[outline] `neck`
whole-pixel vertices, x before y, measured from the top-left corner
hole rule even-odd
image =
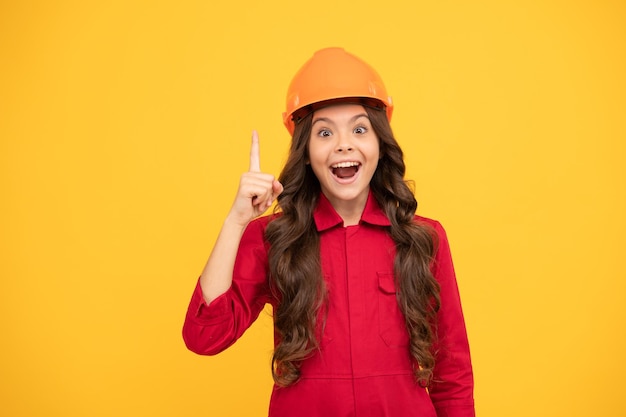
[[[335,210],[343,220],[344,227],[348,226],[357,225],[360,221],[369,195],[366,193],[353,200],[329,200]]]

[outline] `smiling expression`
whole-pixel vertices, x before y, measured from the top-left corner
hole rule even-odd
[[[341,216],[342,212],[361,212],[366,203],[369,190],[370,181],[377,167],[380,156],[379,140],[373,129],[368,115],[363,106],[355,104],[337,104],[314,111],[312,122],[312,127],[308,151],[310,165],[320,183],[322,191]]]

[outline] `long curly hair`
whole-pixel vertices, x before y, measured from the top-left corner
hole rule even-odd
[[[275,384],[288,387],[300,378],[300,365],[318,346],[315,329],[326,294],[319,253],[319,237],[312,217],[321,191],[320,184],[307,161],[312,122],[312,113],[302,118],[296,125],[287,161],[279,177],[284,189],[278,200],[278,210],[282,213],[268,224],[265,235],[270,245],[269,257],[270,281],[277,303],[274,313],[274,320],[277,342],[272,359],[272,371]],[[405,169],[402,150],[395,139],[384,110],[364,106],[373,128],[379,139],[381,159],[370,183],[371,192],[391,223],[388,232],[397,247],[394,265],[398,304],[404,316],[410,339],[409,349],[415,363],[414,372],[417,382],[426,387],[432,377],[435,361],[432,349],[436,339],[436,314],[440,305],[438,284],[431,272],[431,265],[436,246],[436,233],[425,225],[416,223],[414,218],[417,206],[411,184],[404,179]]]

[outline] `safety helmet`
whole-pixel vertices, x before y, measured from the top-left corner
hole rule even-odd
[[[370,65],[354,55],[347,52],[342,48],[333,47],[319,50],[301,67],[292,80],[288,89],[286,101],[286,110],[283,114],[283,121],[290,134],[294,134],[295,122],[317,108],[321,107],[328,101],[347,99],[354,99],[354,102],[386,109],[387,120],[391,120],[393,108],[392,99],[388,94],[380,76]]]

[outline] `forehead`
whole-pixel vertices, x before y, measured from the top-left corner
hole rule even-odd
[[[313,122],[320,118],[333,120],[340,121],[345,119],[348,120],[358,115],[362,114],[367,116],[367,112],[363,106],[358,104],[337,104],[328,106],[314,111],[313,116]]]

